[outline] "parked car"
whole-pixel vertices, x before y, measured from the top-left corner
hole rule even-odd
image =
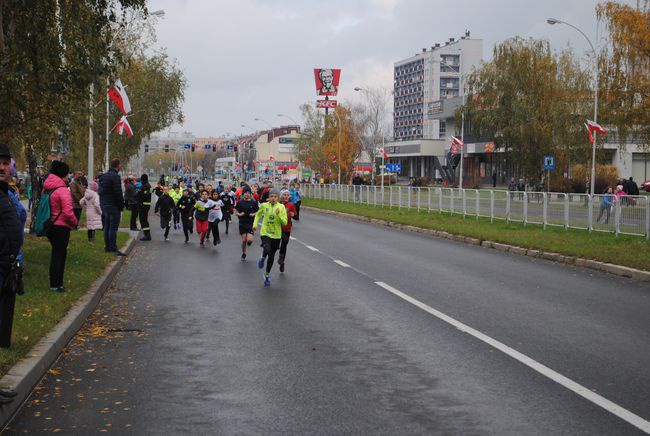
[[[650,180],[645,182],[644,181],[643,185],[642,185],[646,192],[650,192]]]

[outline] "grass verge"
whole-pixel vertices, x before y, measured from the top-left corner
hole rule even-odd
[[[16,303],[12,335],[12,345],[10,349],[0,349],[0,376],[4,375],[11,367],[27,354],[40,339],[49,333],[56,324],[64,317],[75,302],[88,291],[93,282],[102,274],[105,269],[116,257],[112,254],[104,252],[101,231],[96,237],[96,243],[88,244],[86,232],[78,231],[71,233],[64,278],[66,293],[54,293],[49,290],[49,264],[51,248],[47,239],[28,235],[24,244],[25,260],[25,295],[16,297]],[[118,236],[118,246],[123,246],[128,238],[129,234],[120,232]]]
[[[304,198],[302,204],[307,206],[346,213],[429,229],[433,229],[480,239],[577,257],[597,260],[644,270],[650,270],[650,243],[645,238],[625,235],[616,236],[608,233],[591,233],[584,231],[554,227],[543,228],[542,226],[529,224],[525,226],[521,223],[508,223],[504,221],[496,220],[492,223],[488,219],[464,218],[460,216],[441,213],[371,206],[316,199]]]

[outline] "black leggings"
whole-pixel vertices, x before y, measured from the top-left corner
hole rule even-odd
[[[70,235],[70,229],[65,227],[54,225],[51,229],[47,237],[52,247],[49,274],[51,288],[63,287],[65,265],[67,254],[67,247],[69,243]]]
[[[186,241],[190,240],[189,239],[189,234],[194,232],[193,231],[193,222],[191,218],[186,218],[188,217],[181,216],[183,231],[185,238]]]
[[[94,241],[95,234],[95,230],[90,230],[90,228],[87,232],[88,241]]]
[[[214,222],[210,222],[209,224],[209,228],[208,233],[211,233],[213,237],[213,244],[215,245],[220,242],[219,227],[218,228],[219,222],[220,221],[216,220]]]
[[[280,246],[281,239],[274,239],[267,236],[262,236],[261,238],[263,250],[263,257],[266,258],[266,274],[269,274],[273,265],[275,254],[278,250]]]
[[[282,234],[280,247],[279,249],[279,253],[282,259],[286,256],[287,248],[287,247],[290,240],[290,232],[283,232]]]

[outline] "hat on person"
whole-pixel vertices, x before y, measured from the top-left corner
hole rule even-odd
[[[289,190],[287,189],[282,189],[280,192],[280,196],[284,195],[285,193],[289,193]]]
[[[9,148],[6,144],[0,143],[0,157],[11,158],[11,154]]]
[[[140,180],[143,183],[148,182],[148,175],[146,174],[142,174]]]
[[[69,167],[65,162],[57,160],[53,160],[51,163],[50,169],[50,173],[54,174],[61,178],[66,178],[69,173]]]
[[[244,185],[242,189],[242,194],[248,192],[248,193],[252,193],[252,192],[251,188],[248,185]]]
[[[98,184],[95,180],[89,182],[88,186],[91,191],[98,192]]]
[[[268,194],[269,196],[274,195],[279,196],[279,193],[277,189],[273,188],[269,190]]]

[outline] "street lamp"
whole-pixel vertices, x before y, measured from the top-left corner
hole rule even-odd
[[[259,118],[254,118],[255,121],[259,121],[263,122],[267,124],[271,130],[273,130],[273,126],[267,121],[263,119]]]
[[[595,67],[594,105],[594,120],[597,124],[598,100],[599,72],[598,68],[597,55],[594,45],[584,32],[577,27],[564,21],[554,18],[548,18],[547,23],[551,25],[559,24],[563,24],[568,26],[579,32],[587,41],[592,51],[594,57]],[[596,147],[597,135],[593,135],[592,154],[592,162],[590,188],[591,199],[592,203],[595,192],[595,167]],[[592,227],[592,212],[593,208],[590,208],[590,230]]]
[[[294,123],[294,125],[298,126],[300,124],[293,119],[293,118],[281,113],[278,113],[277,116],[279,117],[283,117],[288,119]]]

